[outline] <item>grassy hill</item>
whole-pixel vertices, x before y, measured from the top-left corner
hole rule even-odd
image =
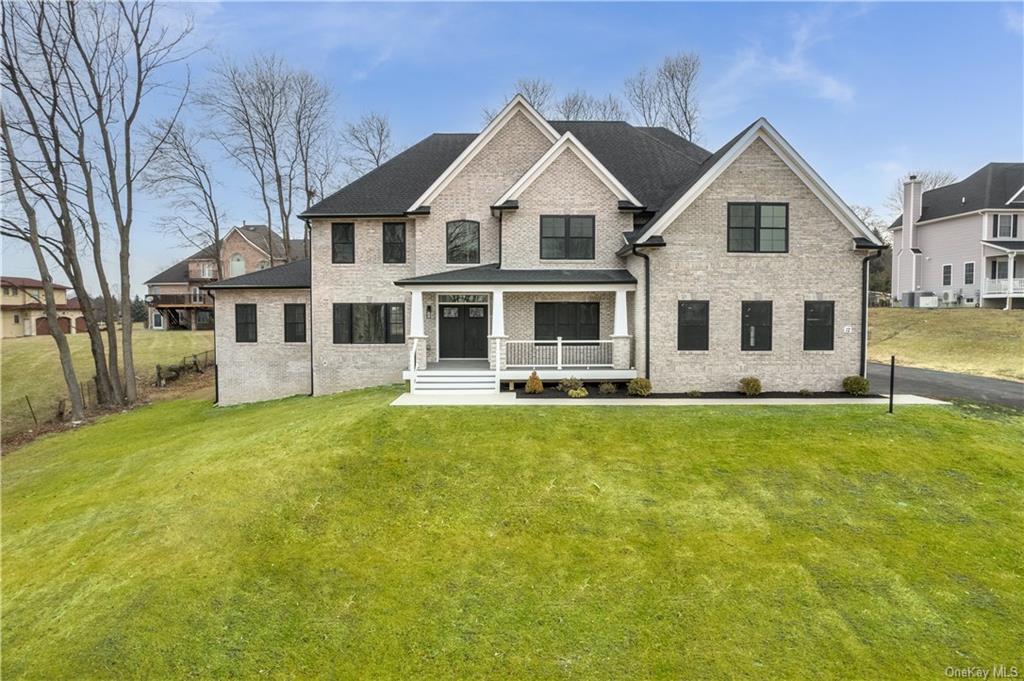
[[[1005,311],[990,309],[938,309],[872,308],[869,312],[869,359],[886,363],[894,353],[899,364],[948,371],[1024,381],[1024,310]]]
[[[2,415],[0,426],[5,437],[18,433],[33,426],[32,416],[24,399],[27,394],[41,422],[52,418],[57,400],[67,394],[56,347],[50,335],[3,339],[0,363],[0,408]],[[155,364],[179,361],[184,356],[213,349],[213,333],[209,331],[154,331],[138,328],[133,331],[133,345],[136,370],[139,377],[148,381],[155,377]],[[83,382],[91,380],[95,373],[87,335],[83,333],[68,336],[79,380]]]
[[[738,677],[761,678],[936,678],[944,668],[1018,661],[1023,633],[1024,575],[1019,528],[1024,526],[1024,417],[937,407],[909,407],[890,417],[880,407],[638,407],[388,408],[398,389],[373,390],[220,409],[198,399],[160,403],[71,432],[42,438],[2,458],[2,678],[311,678],[557,678]]]

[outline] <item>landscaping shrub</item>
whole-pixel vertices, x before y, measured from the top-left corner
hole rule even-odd
[[[606,395],[615,394],[617,391],[617,387],[615,384],[608,382],[604,382],[599,385],[598,390],[600,395]]]
[[[569,397],[574,398],[583,398],[587,397],[589,393],[586,388],[581,386],[581,387],[569,390],[568,393]]]
[[[700,397],[703,393],[699,390],[691,390],[687,393],[689,397],[696,398]]]
[[[869,380],[858,375],[844,377],[842,384],[843,388],[848,394],[856,396],[862,396],[868,394],[869,390]]]
[[[560,381],[557,387],[559,391],[566,393],[570,392],[572,390],[577,390],[583,387],[583,383],[581,379],[574,377],[569,377]]]
[[[645,397],[650,395],[652,391],[651,382],[645,378],[638,377],[629,381],[627,385],[627,394],[631,396],[640,397]]]
[[[757,377],[745,377],[740,379],[739,384],[739,392],[747,396],[751,397],[760,395],[762,391],[762,385],[760,381]]]
[[[525,392],[528,394],[539,394],[544,392],[544,385],[535,370],[531,372],[525,385]]]
[[[810,390],[805,388],[798,390],[798,394],[803,397],[808,397],[812,395],[814,393]]]

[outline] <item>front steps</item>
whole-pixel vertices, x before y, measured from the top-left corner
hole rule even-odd
[[[451,370],[428,370],[417,372],[412,381],[412,392],[416,393],[446,395],[467,395],[492,394],[497,392],[496,376],[494,371],[487,370],[467,371]]]

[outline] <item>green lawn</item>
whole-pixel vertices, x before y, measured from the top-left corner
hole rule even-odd
[[[890,417],[878,406],[794,407],[592,407],[388,408],[397,388],[218,409],[198,399],[158,403],[75,431],[42,438],[2,458],[3,678],[252,677],[303,678],[565,678],[943,678],[945,666],[1023,665],[1024,635],[1024,418],[1014,413],[940,407],[905,407]]]
[[[5,437],[32,427],[33,423],[25,398],[27,394],[41,422],[52,418],[57,400],[67,394],[56,347],[50,336],[3,339],[0,366],[0,392],[2,396],[2,428]],[[155,376],[155,364],[179,361],[183,356],[213,349],[213,334],[209,331],[191,332],[187,331],[161,332],[137,328],[133,333],[133,344],[136,369],[140,377],[149,380]],[[90,381],[95,374],[87,334],[69,336],[79,381]]]
[[[948,371],[1024,381],[1024,310],[1007,311],[992,309],[936,309],[872,308],[869,312],[869,356],[871,360],[887,362],[894,353],[899,364]]]

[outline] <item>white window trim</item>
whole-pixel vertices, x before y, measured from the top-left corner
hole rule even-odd
[[[941,265],[940,275],[941,279],[941,286],[946,287],[953,287],[953,263],[945,263]],[[947,266],[949,269],[949,282],[947,285],[945,282],[945,274]]]
[[[963,263],[962,275],[963,285],[966,286],[974,286],[977,278],[977,269],[975,261],[967,261]],[[966,280],[966,269],[968,264],[972,266],[972,280],[969,284]]]
[[[997,229],[995,238],[1004,239],[1012,238],[1013,226],[1013,214],[999,213],[1001,214],[997,214]],[[1008,218],[1007,234],[1002,234],[1003,226],[1003,218]]]

